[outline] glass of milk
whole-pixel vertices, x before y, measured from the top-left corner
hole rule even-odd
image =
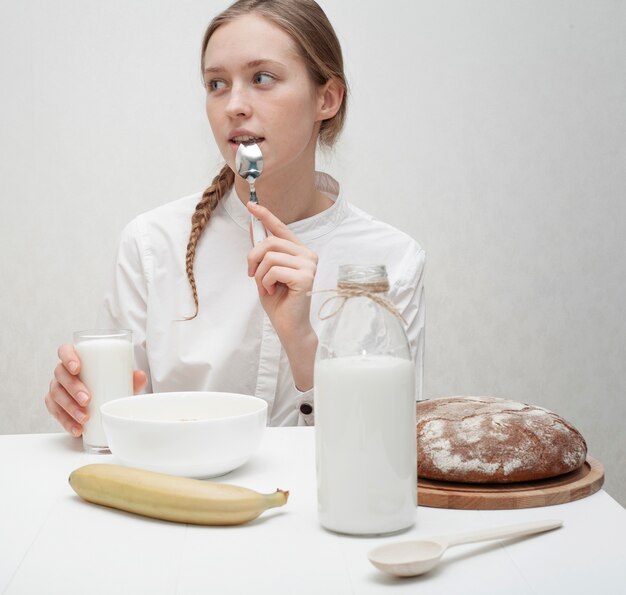
[[[133,395],[133,378],[134,362],[132,338],[132,330],[110,330],[87,330],[75,332],[73,336],[75,349],[81,362],[80,379],[89,390],[91,397],[88,407],[89,417],[83,428],[83,447],[87,453],[110,453],[107,439],[102,426],[100,407],[109,400]]]

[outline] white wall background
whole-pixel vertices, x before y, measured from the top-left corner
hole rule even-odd
[[[348,126],[328,169],[340,179],[351,201],[415,236],[428,251],[426,397],[478,393],[545,405],[572,421],[587,438],[591,454],[606,464],[606,490],[626,506],[625,452],[626,268],[624,233],[626,218],[626,1],[522,0],[429,1],[322,0],[342,40],[352,92]],[[57,431],[43,404],[58,344],[70,340],[72,330],[92,326],[122,226],[135,214],[207,186],[220,161],[204,117],[198,46],[207,21],[227,2],[203,0],[24,0],[0,3],[0,222],[1,284],[0,433]]]

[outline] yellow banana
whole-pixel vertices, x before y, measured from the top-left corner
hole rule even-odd
[[[267,509],[282,506],[287,502],[289,491],[278,490],[270,494],[262,494],[244,487],[174,476],[111,464],[90,464],[74,470],[69,477],[69,483],[76,493],[86,501],[149,517],[176,522],[205,525],[232,525],[241,524],[254,519]]]

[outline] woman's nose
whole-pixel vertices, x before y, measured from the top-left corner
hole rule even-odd
[[[250,115],[251,109],[251,105],[246,90],[239,85],[234,85],[231,89],[226,107],[226,112],[229,117],[246,117]]]

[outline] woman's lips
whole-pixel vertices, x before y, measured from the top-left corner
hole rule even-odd
[[[229,143],[232,149],[235,151],[237,150],[240,144],[249,145],[255,144],[259,145],[266,139],[263,137],[256,137],[244,135],[240,135],[229,139]]]
[[[264,137],[245,134],[241,134],[239,135],[235,135],[230,137],[229,141],[238,145],[242,144],[246,145],[257,144],[263,140],[264,140]]]

